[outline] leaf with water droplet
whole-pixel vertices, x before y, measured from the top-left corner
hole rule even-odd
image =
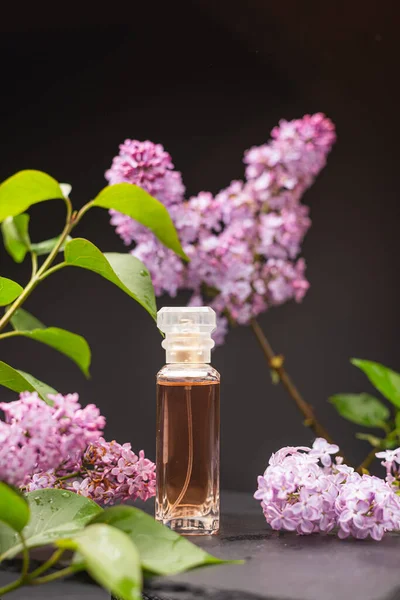
[[[126,600],[141,600],[142,596],[141,592],[142,576],[139,554],[133,541],[123,532],[117,528],[103,524],[94,524],[87,527],[70,538],[57,541],[57,545],[63,548],[76,551],[79,556],[78,562],[74,560],[73,564],[77,565],[81,562],[95,581],[119,598]]]
[[[142,567],[147,573],[157,575],[171,575],[202,566],[223,564],[227,562],[242,562],[240,561],[225,561],[211,555],[188,540],[159,523],[153,518],[139,509],[128,506],[118,506],[107,509],[93,519],[92,523],[106,523],[123,531],[131,537],[139,551]]]
[[[30,521],[23,531],[26,542],[29,548],[47,545],[51,540],[69,537],[81,529],[96,515],[103,511],[97,504],[85,497],[72,493],[65,492],[57,489],[45,489],[26,494],[31,514]],[[22,547],[19,538],[10,528],[0,523],[0,561],[13,558],[22,551]],[[67,502],[65,494],[69,497]]]

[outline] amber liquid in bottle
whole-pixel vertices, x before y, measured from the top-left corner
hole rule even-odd
[[[172,529],[184,535],[212,534],[217,533],[219,526],[219,396],[220,387],[218,372],[207,364],[195,365],[167,365],[160,372],[157,379],[157,478],[156,518]]]

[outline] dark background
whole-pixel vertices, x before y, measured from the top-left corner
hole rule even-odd
[[[172,155],[176,168],[182,171],[189,195],[204,190],[215,192],[243,174],[242,154],[249,146],[265,142],[278,120],[323,110],[337,125],[338,141],[324,171],[306,196],[314,223],[303,245],[311,288],[302,305],[289,304],[263,315],[260,321],[276,351],[284,353],[290,373],[323,422],[353,461],[359,461],[370,448],[353,437],[358,428],[342,420],[326,400],[333,393],[370,391],[367,381],[348,361],[351,356],[373,359],[400,369],[398,350],[399,311],[398,256],[399,151],[399,6],[397,2],[269,2],[262,0],[202,2],[108,4],[107,11],[83,2],[79,12],[42,13],[36,7],[7,6],[10,13],[1,23],[0,52],[2,66],[0,179],[24,168],[42,169],[73,186],[72,199],[77,208],[105,186],[104,174],[120,144],[127,137],[161,142]],[[62,392],[79,391],[83,403],[96,402],[108,419],[107,437],[130,442],[154,459],[155,418],[154,377],[164,360],[160,337],[148,314],[111,284],[86,271],[67,269],[45,280],[25,306],[46,324],[60,326],[84,335],[93,349],[92,378],[87,382],[72,362],[52,350],[27,339],[3,341],[0,358],[37,376]],[[270,453],[282,445],[309,443],[312,437],[283,389],[272,385],[264,360],[250,329],[242,327],[230,332],[225,345],[214,353],[213,363],[222,374],[222,487],[253,491],[256,475],[264,470]],[[103,211],[95,209],[85,217],[78,231],[106,251],[125,251]],[[35,241],[56,235],[62,228],[64,206],[55,201],[31,208],[31,237]],[[29,261],[17,267],[1,249],[1,274],[23,282],[29,277]],[[186,296],[159,299],[159,306],[186,303]],[[4,389],[1,398],[16,397]]]

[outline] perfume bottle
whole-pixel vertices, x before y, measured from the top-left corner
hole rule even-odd
[[[166,364],[157,375],[157,449],[156,456],[157,472],[156,519],[182,535],[210,535],[219,532],[219,409],[220,375],[210,364],[211,348],[215,345],[210,335],[216,326],[216,314],[210,307],[166,307],[159,310],[157,322],[159,329],[166,334],[162,345],[166,352]]]

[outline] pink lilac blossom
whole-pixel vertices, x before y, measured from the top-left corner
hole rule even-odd
[[[121,445],[114,441],[110,443],[106,442],[102,437],[89,446],[83,456],[79,477],[63,482],[63,488],[72,490],[79,494],[93,499],[100,504],[106,504],[131,500],[141,499],[145,501],[155,495],[155,464],[145,457],[144,452],[140,451],[138,456],[133,452],[129,443]]]
[[[400,529],[400,499],[391,482],[367,475],[360,475],[337,458],[333,464],[331,456],[339,451],[338,446],[328,443],[324,438],[317,438],[312,447],[286,447],[272,455],[264,475],[258,478],[258,488],[254,496],[261,504],[266,520],[273,529],[280,530],[294,531],[302,535],[320,532],[327,533],[335,530],[339,538],[343,539],[350,536],[359,539],[370,537],[375,540],[380,540],[386,532]],[[400,448],[392,455],[377,454],[392,465],[400,457]]]
[[[5,413],[5,421],[0,421],[0,479],[15,485],[21,485],[27,475],[41,470],[46,471],[62,464],[64,468],[75,465],[87,445],[101,434],[105,424],[105,420],[93,404],[82,408],[78,401],[78,394],[48,396],[54,405],[50,406],[41,400],[36,393],[25,392],[20,394],[20,400],[8,403],[0,403],[0,409]]]
[[[170,156],[160,144],[126,140],[106,174],[109,183],[127,182],[141,186],[159,200],[168,208],[190,262],[186,265],[171,251],[162,246],[151,232],[124,215],[111,211],[111,223],[126,244],[135,243],[132,253],[145,263],[151,274],[157,296],[166,293],[174,297],[180,289],[187,289],[193,292],[191,303],[211,305],[218,314],[219,325],[214,337],[218,343],[222,343],[230,323],[248,324],[251,319],[270,308],[290,300],[301,301],[310,286],[305,276],[305,260],[299,257],[303,239],[311,224],[308,207],[301,204],[301,198],[326,163],[327,156],[335,140],[334,124],[320,113],[287,122],[283,120],[272,130],[270,142],[245,151],[246,181],[234,181],[215,196],[208,192],[201,192],[185,201],[181,173],[174,171]]]
[[[17,401],[0,404],[0,409],[5,413],[5,421],[0,420],[0,480],[19,487],[26,491],[54,487],[71,490],[91,498],[99,503],[106,504],[140,498],[146,500],[155,494],[155,464],[146,458],[143,451],[136,455],[129,444],[120,445],[116,442],[106,442],[102,437],[105,421],[98,408],[91,403],[82,409],[77,394],[49,395],[50,405],[42,401],[36,393],[23,392]]]

